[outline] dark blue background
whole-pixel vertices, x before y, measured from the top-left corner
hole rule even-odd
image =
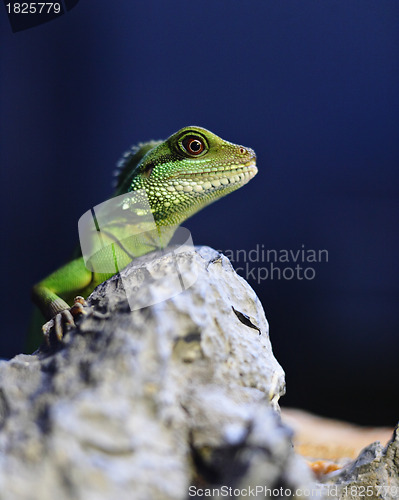
[[[258,155],[259,174],[249,185],[192,218],[186,225],[192,232],[195,243],[222,249],[253,249],[257,243],[273,249],[323,248],[329,251],[329,262],[318,266],[314,281],[266,281],[252,284],[261,299],[271,326],[271,338],[276,356],[286,371],[288,393],[282,403],[305,407],[319,413],[361,422],[393,425],[399,417],[398,263],[399,65],[399,5],[398,1],[241,0],[114,2],[82,0],[73,10],[53,22],[12,35],[5,13],[0,11],[1,35],[1,125],[2,261],[3,265],[0,355],[9,357],[21,351],[30,315],[29,287],[66,261],[77,240],[77,219],[83,212],[110,195],[111,172],[120,154],[134,142],[166,137],[186,124],[199,124],[234,142],[253,147]]]

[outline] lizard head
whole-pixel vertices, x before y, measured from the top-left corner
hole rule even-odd
[[[196,126],[189,126],[180,130],[162,142],[156,142],[152,148],[145,154],[135,169],[128,191],[145,189],[156,223],[162,226],[179,224],[202,208],[244,185],[255,176],[257,172],[255,152],[251,149],[228,142],[207,130]]]

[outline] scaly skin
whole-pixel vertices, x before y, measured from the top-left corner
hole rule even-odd
[[[226,141],[203,128],[192,126],[182,129],[164,141],[153,141],[139,145],[124,155],[121,161],[115,196],[127,194],[126,200],[127,206],[131,200],[138,202],[144,189],[155,223],[160,243],[156,245],[148,242],[141,242],[135,252],[135,256],[142,255],[168,243],[177,227],[186,219],[204,207],[242,186],[255,176],[257,172],[255,154],[253,150]],[[83,311],[84,300],[81,296],[70,309],[68,302],[77,294],[86,296],[92,292],[96,286],[113,275],[93,272],[86,268],[82,256],[71,261],[33,287],[32,298],[46,319],[50,321],[42,328],[47,338],[54,325],[57,337],[62,338],[63,323],[73,323],[73,316]],[[118,247],[120,261],[126,266],[131,259],[131,255]]]

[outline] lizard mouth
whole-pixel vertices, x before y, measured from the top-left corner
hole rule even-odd
[[[247,183],[257,174],[258,170],[254,158],[250,161],[242,164],[233,164],[219,168],[215,167],[205,168],[201,171],[180,173],[170,177],[164,183],[164,188],[169,195],[171,199],[179,193],[196,197],[202,197],[206,195],[212,196],[212,194],[221,191],[229,192],[239,188]]]
[[[215,180],[226,181],[221,183],[226,185],[232,182],[238,182],[245,179],[250,180],[259,172],[255,162],[253,161],[244,164],[230,165],[227,167],[221,167],[218,169],[213,170],[212,168],[206,169],[201,172],[184,172],[184,179],[193,182],[203,182],[207,181],[211,182]]]
[[[198,192],[210,190],[222,189],[228,186],[237,185],[244,185],[256,175],[258,171],[255,161],[252,161],[245,164],[230,165],[222,170],[221,168],[217,170],[209,169],[204,170],[201,172],[185,172],[184,177],[180,182],[180,184],[183,188],[184,191],[191,191]]]

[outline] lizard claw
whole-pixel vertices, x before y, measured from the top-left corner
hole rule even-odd
[[[50,333],[54,327],[55,323],[55,322],[54,318],[47,322],[42,326],[42,330],[43,336],[47,346],[50,346]]]
[[[62,341],[67,326],[76,327],[75,321],[75,317],[88,314],[84,307],[87,307],[87,302],[82,296],[75,297],[73,306],[60,312],[54,316],[51,320],[44,324],[42,328],[44,339],[47,345],[50,346],[50,335],[53,330],[58,343]]]
[[[71,317],[72,323],[74,323],[73,318],[78,315],[83,314],[83,315],[87,314],[86,310],[83,308],[87,307],[87,303],[85,299],[80,296],[78,296],[74,298],[74,305],[70,308],[68,312],[70,313]]]

